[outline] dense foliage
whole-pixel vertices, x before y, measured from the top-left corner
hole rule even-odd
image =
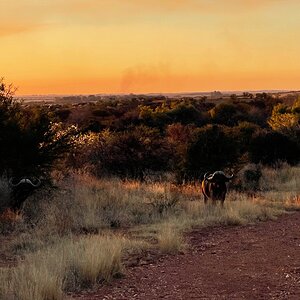
[[[300,156],[300,101],[296,93],[285,97],[263,93],[254,95],[245,92],[242,96],[234,95],[212,100],[205,97],[186,97],[168,98],[164,96],[140,96],[132,95],[120,97],[84,97],[77,103],[68,103],[69,98],[55,104],[25,104],[14,99],[11,87],[6,85],[2,79],[0,86],[0,173],[15,174],[48,174],[54,168],[86,169],[97,176],[110,175],[143,179],[146,174],[157,172],[171,172],[177,174],[178,180],[197,177],[207,171],[219,169],[239,169],[248,163],[260,163],[273,166],[280,161],[285,161],[291,164],[299,164]]]
[[[0,82],[0,175],[5,175],[10,177],[35,176],[41,176],[48,177],[53,167],[53,163],[64,154],[70,145],[70,138],[73,137],[74,130],[63,128],[62,124],[56,123],[53,115],[47,107],[39,106],[27,106],[13,98],[13,90],[12,86],[7,86],[2,79]]]

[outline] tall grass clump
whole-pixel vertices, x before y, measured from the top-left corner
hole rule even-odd
[[[161,225],[161,227],[158,232],[157,238],[158,242],[158,246],[161,251],[160,252],[173,254],[178,252],[184,250],[185,246],[186,246],[183,238],[182,233],[179,229],[171,223],[165,223]]]
[[[184,198],[181,194],[174,190],[171,184],[162,184],[156,183],[150,184],[142,183],[135,181],[122,181],[118,179],[96,179],[85,174],[78,174],[60,183],[59,189],[55,192],[50,200],[46,198],[30,202],[25,208],[25,213],[31,216],[30,221],[36,227],[43,228],[50,233],[68,234],[72,232],[79,233],[97,233],[104,229],[126,228],[141,224],[147,224],[156,222],[162,218],[168,212],[175,212],[179,198]]]
[[[65,291],[73,291],[92,286],[98,282],[108,282],[115,276],[123,272],[122,260],[122,256],[127,249],[132,249],[140,247],[139,243],[130,241],[122,237],[114,236],[101,236],[97,235],[81,238],[77,240],[73,238],[63,239],[57,244],[42,250],[26,255],[24,260],[16,267],[8,271],[0,273],[2,281],[2,288],[1,293],[6,297],[13,296],[13,299],[27,300],[50,299],[63,299]]]
[[[124,239],[120,238],[105,236],[107,237],[101,237],[89,237],[80,240],[76,246],[80,249],[73,258],[71,273],[72,272],[79,286],[88,286],[96,283],[99,279],[108,282],[117,274],[122,273],[122,264],[121,260],[122,256],[122,252],[126,242]]]
[[[284,163],[277,169],[271,168],[262,168],[262,176],[259,183],[262,192],[260,195],[263,200],[270,205],[277,206],[281,207],[287,210],[300,210],[300,166],[290,166]]]
[[[202,201],[197,201],[190,202],[188,201],[182,204],[183,213],[178,217],[176,222],[180,228],[184,228],[189,229],[195,227],[203,227],[219,225],[242,225],[275,218],[284,211],[282,208],[274,207],[270,207],[267,205],[260,203],[258,200],[247,197],[243,194],[234,192],[229,193],[225,202],[224,206],[211,204],[204,205]]]
[[[279,168],[274,168],[266,167],[262,168],[262,176],[259,183],[261,191],[271,191],[290,192],[294,192],[299,193],[300,189],[300,166],[291,166],[283,162]]]

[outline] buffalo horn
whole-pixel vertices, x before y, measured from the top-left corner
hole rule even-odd
[[[225,180],[229,180],[232,179],[234,175],[233,174],[230,176],[226,176],[224,172],[222,171],[217,171],[215,172],[211,175],[208,177],[207,176],[207,180],[211,181],[214,177],[216,174],[222,175],[227,179]]]
[[[19,182],[15,184],[14,185],[12,177],[9,181],[9,183],[12,187],[16,187],[23,183],[27,183],[33,186],[33,187],[37,187],[40,186],[41,182],[38,178],[37,180],[36,178],[37,182],[35,185],[30,179],[26,178],[22,178]]]
[[[227,179],[228,180],[232,179],[234,176],[234,174],[233,174],[229,176],[225,176]]]
[[[12,177],[9,181],[9,184],[14,187],[15,187],[21,184],[22,183],[26,183],[26,179],[21,179],[18,183],[14,184],[13,181]]]
[[[40,186],[41,182],[38,178],[37,180],[36,178],[37,182],[35,185],[30,179],[25,179],[26,182],[30,184],[34,187],[36,187]]]
[[[208,178],[211,173],[207,172],[208,173],[205,173],[203,178],[204,180]]]

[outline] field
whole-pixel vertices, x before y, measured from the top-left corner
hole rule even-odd
[[[192,245],[186,234],[196,228],[212,228],[212,226],[227,226],[251,224],[262,221],[275,220],[279,216],[300,209],[299,189],[300,168],[283,165],[279,170],[263,167],[257,193],[242,193],[231,189],[226,200],[224,208],[212,205],[204,206],[198,182],[192,184],[176,185],[169,182],[144,182],[115,179],[96,179],[86,174],[75,173],[64,179],[57,179],[57,190],[51,193],[47,190],[40,191],[27,200],[22,215],[7,211],[1,215],[0,228],[1,234],[0,279],[0,299],[64,299],[68,293],[75,296],[83,290],[91,289],[110,282],[114,285],[114,278],[126,275],[126,268],[130,269],[133,265],[154,263],[156,257],[163,255],[190,252]],[[7,188],[5,180],[1,181],[1,190]]]

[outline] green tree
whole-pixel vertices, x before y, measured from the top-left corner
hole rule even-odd
[[[298,101],[295,101],[292,107],[282,104],[277,104],[273,109],[272,114],[268,122],[268,123],[272,129],[289,135],[294,135],[296,131],[300,131],[300,100],[296,100]]]

